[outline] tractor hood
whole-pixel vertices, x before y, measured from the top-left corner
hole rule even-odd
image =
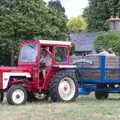
[[[5,66],[7,67],[1,66],[0,69],[1,72],[27,72],[31,73],[32,69],[33,68],[23,67],[16,67],[18,66],[13,67],[9,67]]]
[[[24,67],[16,67],[18,66],[14,67],[7,67],[1,66],[0,69],[0,89],[6,89],[8,85],[10,78],[10,77],[14,77],[15,75],[15,77],[19,76],[20,78],[20,76],[28,78],[31,78],[32,68]]]

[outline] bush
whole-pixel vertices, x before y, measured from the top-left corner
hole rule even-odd
[[[101,32],[97,33],[97,35],[96,39],[94,43],[94,47],[97,52],[98,52],[100,47],[102,46],[106,48],[106,49],[110,48],[114,49],[112,50],[117,54],[115,55],[120,55],[120,35],[118,33],[109,31],[107,32]]]

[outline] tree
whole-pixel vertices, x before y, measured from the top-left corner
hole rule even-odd
[[[11,64],[12,66],[14,62],[14,58],[15,54],[14,52],[16,48],[15,47],[17,42],[22,39],[32,39],[36,36],[41,35],[40,33],[44,25],[44,30],[46,26],[45,26],[47,21],[46,20],[46,16],[41,15],[43,14],[47,14],[48,12],[47,7],[45,7],[45,5],[42,0],[37,1],[37,2],[33,0],[29,1],[29,0],[24,1],[20,0],[18,1],[10,0],[12,1],[6,0],[3,1],[1,1],[0,6],[0,12],[1,10],[0,19],[0,31],[3,42],[5,40],[7,41],[6,44],[10,43],[9,44],[10,47],[7,49],[10,49],[11,59]],[[40,5],[42,6],[44,7],[40,7]],[[42,21],[46,21],[45,23]]]
[[[70,32],[76,33],[77,31],[77,33],[80,32],[86,32],[87,30],[87,23],[85,19],[81,16],[77,16],[77,17],[72,18],[68,21],[67,25]]]
[[[51,1],[53,0],[51,0],[48,4],[48,5],[51,9],[52,13],[53,14],[51,19],[51,23],[56,29],[55,35],[55,39],[62,40],[68,39],[68,33],[67,22],[68,20],[65,14],[65,10],[60,1],[58,0]],[[54,29],[53,31],[55,31]]]
[[[10,62],[7,62],[3,63],[3,61],[10,60],[11,57],[11,65],[13,65],[14,61],[14,56],[19,53],[15,52],[16,51],[18,51],[18,42],[22,40],[41,39],[64,39],[64,41],[67,37],[66,31],[64,29],[66,23],[63,21],[65,21],[61,14],[60,18],[56,11],[47,6],[43,1],[44,0],[24,0],[26,1],[20,0],[2,0],[0,3],[0,44],[2,51],[0,51],[0,55],[2,55],[2,59],[0,59],[0,64],[9,65],[10,65]],[[8,51],[8,55],[6,55],[7,53]],[[3,48],[6,47],[6,49]]]
[[[106,48],[106,49],[111,48],[114,50],[117,55],[120,55],[120,46],[119,48],[120,44],[120,35],[117,33],[109,31],[110,32],[99,32],[97,35],[97,37],[95,41],[94,46],[96,51],[99,52],[99,48],[102,46]]]
[[[88,25],[89,31],[105,31],[109,30],[109,25],[107,21],[110,17],[112,15],[120,14],[120,1],[118,0],[89,0],[89,5],[84,11],[83,16],[87,18],[88,22]]]
[[[52,1],[53,0],[49,1],[48,5],[49,3],[49,7],[53,7],[54,8],[58,11],[61,12],[65,12],[65,9],[61,4],[60,0]]]

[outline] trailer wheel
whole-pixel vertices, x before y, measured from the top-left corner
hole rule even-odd
[[[19,85],[14,85],[16,86],[13,86],[8,90],[7,95],[7,100],[9,104],[14,105],[18,105],[25,104],[27,100],[27,92],[25,88],[23,86]]]
[[[107,99],[109,94],[110,93],[102,92],[95,92],[95,95],[96,99],[100,100],[103,99]]]
[[[51,83],[49,87],[49,91],[51,99],[51,100],[55,102],[60,101],[68,102],[74,100],[75,100],[76,96],[77,98],[78,92],[78,82],[77,82],[75,77],[75,73],[74,71],[70,71],[64,70],[59,72],[54,76],[53,77],[51,81]]]
[[[4,94],[2,93],[0,93],[0,102],[3,102],[4,96]]]

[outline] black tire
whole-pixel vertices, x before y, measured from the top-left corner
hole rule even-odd
[[[95,95],[96,99],[101,100],[107,99],[109,95],[109,93],[105,92],[95,92]]]
[[[107,99],[109,95],[109,93],[105,92],[101,92],[95,91],[95,95],[96,99],[100,100]],[[107,88],[107,84],[97,84],[97,88],[99,89],[103,89],[102,88],[104,89]]]
[[[4,97],[4,93],[0,93],[0,103],[3,102]]]
[[[9,88],[8,92],[7,92],[7,100],[9,104],[11,104],[11,105],[22,105],[22,104],[25,104],[27,102],[27,96],[28,96],[27,91],[22,85],[15,85]],[[22,99],[21,102],[20,99]],[[21,95],[23,95],[22,97]],[[14,95],[16,95],[14,96]],[[17,91],[17,92],[16,91]],[[16,92],[16,93],[15,92]],[[21,92],[21,93],[20,93]],[[23,97],[23,98],[22,98]]]
[[[73,71],[67,70],[63,70],[55,74],[51,80],[51,82],[49,86],[49,94],[51,98],[51,100],[55,102],[62,101],[67,102],[75,100],[75,99],[78,95],[78,83],[76,79],[75,72]],[[61,90],[65,93],[63,93],[64,95],[67,94],[68,90],[70,91],[74,91],[72,92],[71,93],[71,97],[69,94],[68,98],[64,98],[61,94],[60,89],[62,81],[66,83],[67,87],[65,89],[65,85],[62,90],[62,87]],[[71,81],[71,86],[70,84]]]

